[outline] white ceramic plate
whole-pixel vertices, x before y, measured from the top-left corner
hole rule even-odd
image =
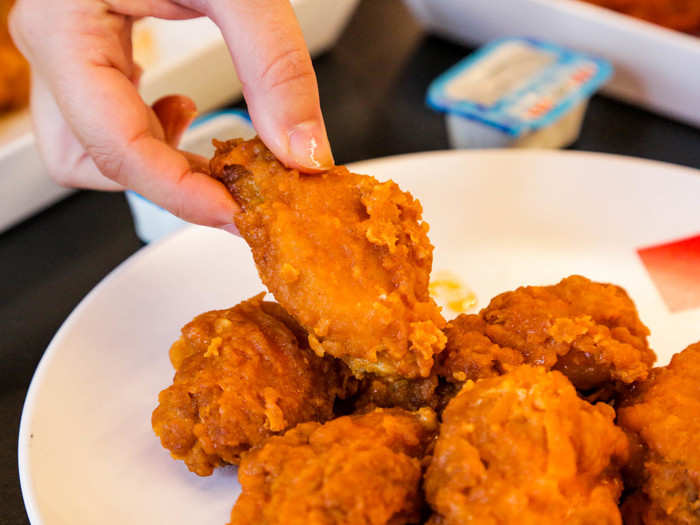
[[[151,430],[150,417],[159,391],[170,383],[173,374],[168,358],[168,347],[178,336],[180,326],[202,311],[231,306],[263,289],[244,241],[220,231],[191,227],[142,250],[112,273],[84,299],[59,330],[40,363],[26,399],[19,437],[19,460],[22,489],[28,513],[33,525],[132,524],[225,524],[238,491],[235,468],[221,469],[209,478],[199,478],[168,456]],[[594,154],[521,151],[491,151],[487,152],[437,152],[363,162],[353,167],[358,171],[395,180],[422,200],[436,250],[434,269],[454,271],[476,291],[481,307],[495,294],[522,284],[552,283],[573,272],[621,284],[629,291],[653,334],[651,341],[664,364],[671,354],[700,339],[700,309],[670,313],[635,252],[638,248],[700,233],[700,172],[664,164]]]

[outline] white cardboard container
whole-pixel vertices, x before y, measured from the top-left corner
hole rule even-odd
[[[202,113],[234,101],[241,96],[241,87],[220,30],[207,18],[179,21],[170,21],[149,18],[139,21],[134,28],[134,53],[137,61],[145,69],[140,82],[140,94],[149,105],[162,96],[173,93],[185,94],[193,99]],[[69,194],[72,190],[60,187],[49,178],[39,156],[31,129],[31,120],[28,110],[0,116],[0,233],[8,228]],[[332,47],[349,19],[359,0],[291,0],[311,54],[315,56]]]
[[[700,38],[671,30],[577,0],[404,0],[414,14],[428,30],[465,44],[481,44],[500,37],[519,36],[540,38],[606,58],[613,64],[616,73],[603,89],[604,93],[700,128]]]

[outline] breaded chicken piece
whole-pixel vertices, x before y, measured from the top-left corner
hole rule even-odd
[[[9,12],[15,0],[0,0],[0,112],[18,108],[24,106],[28,103],[30,74],[29,65],[14,45],[10,37],[7,25]]]
[[[379,409],[363,415],[345,416],[324,424],[312,423],[302,424],[282,435],[270,438],[264,445],[244,455],[238,471],[242,491],[232,511],[230,525],[399,525],[419,522],[423,501],[420,492],[423,456],[437,429],[435,412],[427,408],[413,413],[399,409]]]
[[[440,403],[440,399],[437,392],[438,384],[438,376],[433,372],[429,377],[413,379],[394,378],[390,379],[378,376],[370,375],[359,382],[358,394],[353,401],[353,412],[366,412],[377,407],[389,408],[398,407],[407,410],[416,410],[423,407],[437,409]]]
[[[429,376],[435,355],[445,347],[445,337],[441,330],[445,323],[428,290],[433,248],[427,236],[428,226],[421,219],[422,208],[419,202],[391,181],[381,183],[369,176],[352,173],[342,166],[317,175],[307,175],[285,168],[258,138],[249,141],[235,140],[215,143],[217,151],[210,165],[212,175],[224,183],[244,211],[235,218],[237,227],[251,248],[261,278],[280,304],[308,331],[310,346],[320,355],[326,353],[343,359],[358,376],[371,373],[384,376],[413,378]]]
[[[445,349],[438,358],[436,366],[436,372],[447,381],[461,385],[468,380],[473,380],[500,375],[509,367],[523,364],[524,358],[520,352],[507,347],[502,347],[494,343],[485,335],[487,325],[481,316],[473,314],[461,314],[447,324],[445,331],[447,342]]]
[[[621,524],[617,503],[622,487],[618,471],[627,456],[627,441],[623,432],[613,424],[614,410],[607,404],[592,405],[578,397],[572,385],[561,373],[523,364],[503,375],[466,383],[445,409],[432,460],[426,472],[424,487],[427,499],[435,513],[429,521],[430,525],[454,525],[466,523],[485,525],[508,524],[534,525],[553,524]]]
[[[632,459],[625,473],[625,487],[635,493],[625,501],[623,509],[626,523],[689,525],[700,523],[700,342],[675,355],[668,366],[653,369],[647,380],[635,386],[618,410],[618,422],[629,434],[632,445]]]
[[[522,354],[526,363],[552,368],[560,371],[569,378],[577,389],[587,391],[603,388],[613,383],[626,384],[645,379],[656,357],[647,342],[648,329],[639,319],[635,305],[623,289],[615,285],[593,282],[581,276],[573,275],[552,286],[527,286],[496,296],[480,314],[486,324],[484,331],[489,340],[501,347],[515,350]]]
[[[473,380],[500,375],[513,367],[524,363],[524,356],[519,352],[507,347],[502,347],[492,342],[485,334],[487,324],[478,314],[462,314],[447,323],[444,332],[447,338],[446,348],[436,357],[436,363],[430,376],[426,378],[390,380],[372,375],[360,382],[359,394],[355,401],[355,411],[365,411],[369,407],[388,407],[397,406],[411,411],[424,406],[428,406],[440,412],[467,380]]]
[[[502,347],[492,342],[485,334],[487,325],[480,315],[470,314],[461,314],[446,325],[445,333],[447,338],[446,349],[437,357],[434,373],[440,379],[436,389],[437,409],[440,413],[447,404],[459,391],[464,383],[469,380],[475,381],[482,378],[498,376],[513,367],[524,363],[524,356],[519,352],[507,347]]]
[[[201,476],[210,475],[214,468],[224,463],[238,464],[241,453],[262,442],[271,435],[282,432],[302,422],[328,420],[334,416],[333,409],[335,399],[351,394],[354,380],[346,366],[330,358],[319,358],[306,346],[304,333],[279,305],[262,301],[263,293],[228,310],[211,311],[200,315],[182,329],[182,336],[170,349],[170,359],[176,371],[173,384],[160,393],[158,406],[152,414],[152,425],[162,444],[177,459],[182,459],[190,470]]]
[[[634,305],[622,288],[612,285],[593,282],[581,276],[570,276],[554,286],[524,287],[498,295],[478,314],[462,314],[448,323],[445,332],[447,339],[446,349],[436,358],[435,372],[441,379],[438,394],[443,403],[456,393],[464,382],[499,375],[519,364],[527,363],[561,371],[581,390],[602,400],[610,397],[623,385],[645,377],[656,357],[647,342],[648,329],[641,323]]]

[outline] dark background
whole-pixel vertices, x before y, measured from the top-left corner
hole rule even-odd
[[[17,436],[22,406],[35,366],[57,329],[75,306],[107,273],[142,246],[135,233],[124,195],[83,191],[76,194],[0,236],[0,402],[0,523],[10,525],[28,524],[21,497],[16,460]],[[335,47],[315,61],[326,122],[337,163],[344,163],[368,158],[448,147],[443,117],[426,108],[423,100],[429,82],[471,50],[423,33],[399,0],[364,0]],[[659,160],[700,168],[700,131],[598,95],[590,103],[580,140],[571,149],[615,153]]]

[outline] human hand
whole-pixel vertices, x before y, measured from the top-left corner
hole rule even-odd
[[[32,67],[31,106],[37,144],[52,177],[62,185],[105,190],[131,189],[188,221],[234,231],[233,216],[239,209],[223,185],[205,175],[205,160],[176,150],[182,133],[197,113],[193,102],[184,96],[169,96],[148,108],[136,90],[140,71],[132,58],[131,31],[134,19],[148,15],[173,20],[209,16],[221,30],[232,55],[255,128],[267,145],[284,164],[308,172],[327,170],[333,162],[319,103],[317,84],[311,61],[289,0],[73,0],[68,2],[49,0],[18,0],[10,16],[10,28],[14,39]]]

